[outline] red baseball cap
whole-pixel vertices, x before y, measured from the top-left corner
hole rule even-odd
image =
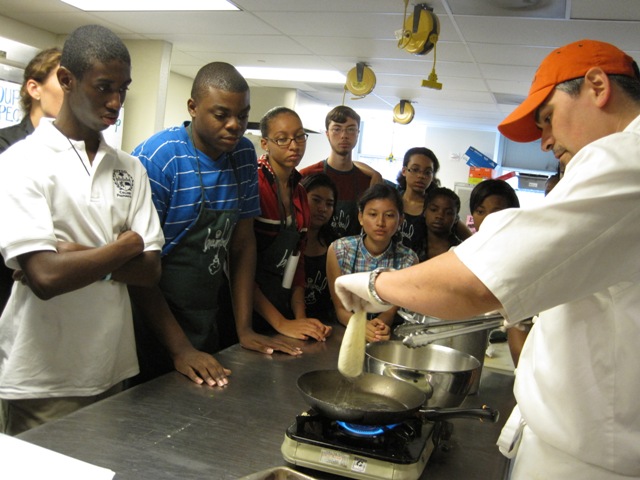
[[[539,66],[526,99],[509,115],[498,126],[499,131],[506,137],[517,142],[530,142],[541,138],[541,130],[535,125],[535,111],[545,100],[559,83],[584,76],[591,67],[600,67],[606,74],[616,74],[637,77],[637,67],[632,57],[616,47],[608,43],[592,40],[584,39],[556,49],[547,56]]]

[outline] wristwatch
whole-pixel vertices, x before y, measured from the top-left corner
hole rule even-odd
[[[390,268],[377,268],[371,272],[369,278],[368,287],[368,291],[370,299],[382,306],[391,306],[391,304],[383,300],[377,293],[375,289],[375,282],[377,278],[380,273],[395,270]]]

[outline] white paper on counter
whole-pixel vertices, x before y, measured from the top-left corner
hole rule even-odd
[[[0,478],[10,480],[112,480],[115,475],[113,471],[87,463],[4,434],[0,434]]]

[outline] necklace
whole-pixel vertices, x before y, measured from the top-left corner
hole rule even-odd
[[[69,138],[65,135],[70,145],[76,154],[80,162],[84,168],[88,176],[89,175],[90,177],[90,173],[83,161],[79,153]]]
[[[62,132],[58,126],[56,125],[55,120],[52,124],[68,141],[70,145],[76,154],[79,160],[86,172],[89,177],[90,173],[83,161],[79,153],[76,149],[75,147],[68,136]]]

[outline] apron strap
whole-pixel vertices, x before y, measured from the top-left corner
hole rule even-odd
[[[526,424],[520,412],[518,405],[516,405],[513,410],[510,416],[506,422],[502,430],[499,438],[497,444],[501,453],[508,458],[515,458],[522,437],[522,433]]]
[[[279,183],[277,178],[274,174],[274,179],[276,186],[276,190],[278,203],[278,207],[280,212],[280,222],[282,228],[286,228],[286,212],[285,210]],[[294,196],[294,190],[295,189],[291,188],[290,199],[290,208],[292,220],[293,227],[297,232],[297,225],[296,214],[293,196]],[[290,179],[288,179],[288,183],[291,184]]]

